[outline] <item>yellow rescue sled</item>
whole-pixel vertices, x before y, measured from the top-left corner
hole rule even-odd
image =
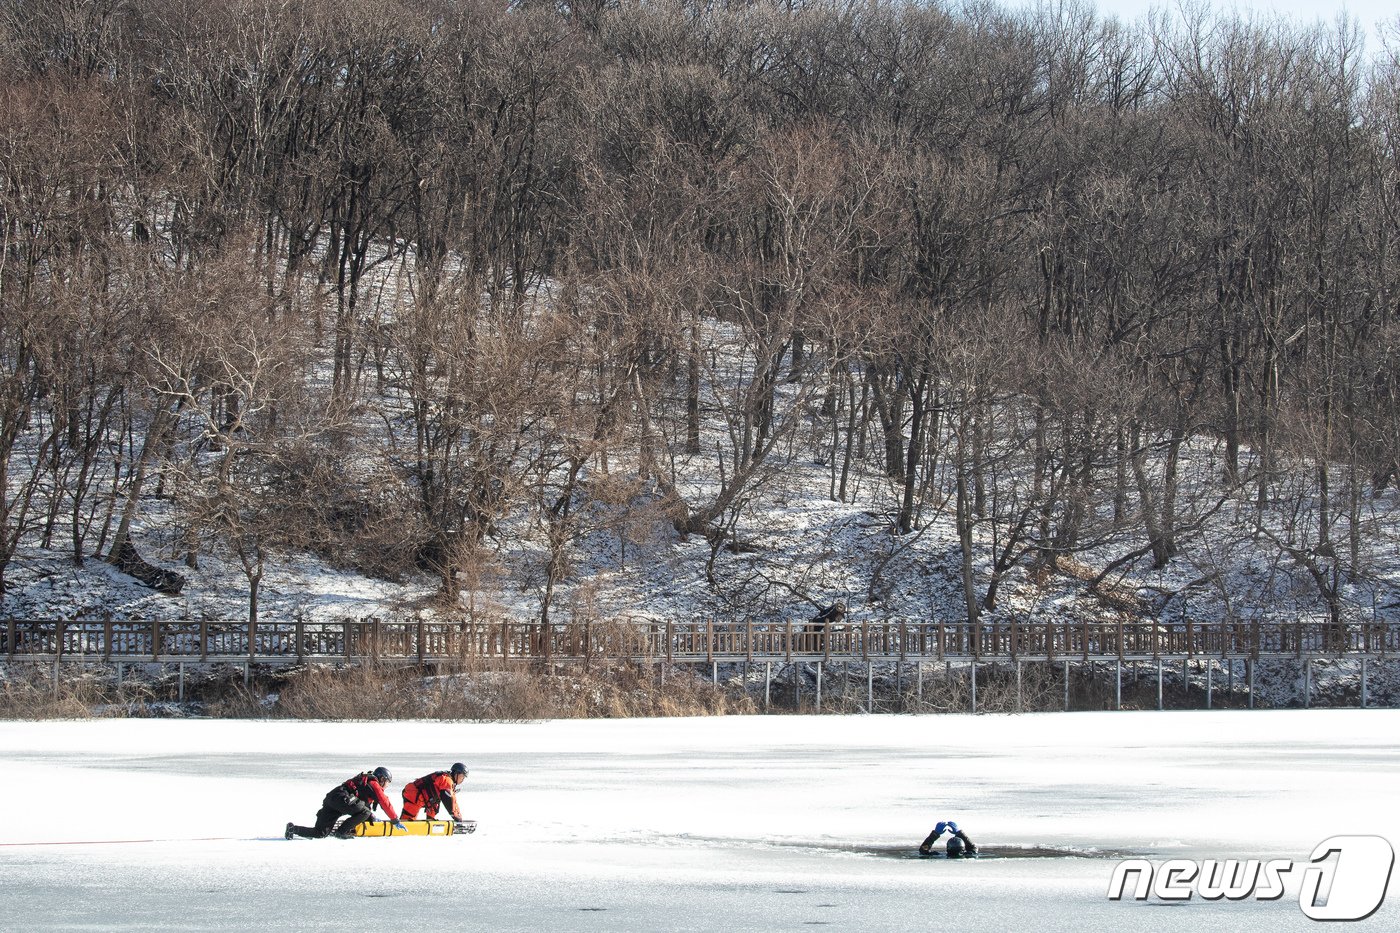
[[[362,823],[355,827],[354,835],[362,837],[447,836],[473,833],[476,828],[476,821],[464,821],[457,823],[451,820],[411,820],[403,822],[404,830],[397,829],[391,822],[382,819],[372,823]]]

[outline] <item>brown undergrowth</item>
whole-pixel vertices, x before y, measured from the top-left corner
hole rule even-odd
[[[517,721],[548,719],[699,716],[764,713],[965,713],[973,710],[971,669],[965,664],[891,665],[827,664],[817,705],[817,667],[812,663],[774,665],[771,669],[735,664],[710,669],[652,663],[502,665],[468,660],[452,666],[368,664],[245,669],[240,665],[186,671],[182,679],[173,666],[126,664],[117,666],[63,662],[56,673],[51,664],[0,664],[0,720],[33,720],[133,717],[197,717],[263,719]],[[1157,673],[1151,663],[1125,665],[1119,682],[1111,663],[1073,661],[1067,673],[1062,663],[1025,662],[1018,673],[1015,664],[979,664],[975,710],[984,714],[1070,710],[1155,709],[1159,701]],[[1184,681],[1180,665],[1165,669],[1160,702],[1167,709],[1238,708],[1250,704],[1242,672],[1229,679],[1217,668],[1210,701],[1199,661]],[[1299,664],[1285,660],[1260,665],[1256,708],[1299,706],[1303,673]],[[1370,706],[1393,706],[1400,695],[1400,666],[1375,661],[1371,670]],[[1357,684],[1344,679],[1313,683],[1312,706],[1360,706]]]
[[[717,687],[687,670],[672,670],[663,678],[656,667],[622,664],[585,669],[575,666],[547,667],[464,665],[451,669],[372,665],[337,667],[317,666],[280,674],[241,695],[231,696],[209,706],[208,715],[267,718],[362,720],[432,719],[482,721],[516,721],[542,719],[652,717],[721,715],[754,712],[753,703],[741,693]]]
[[[56,680],[49,665],[8,665],[0,675],[0,720],[53,720],[152,715],[151,704],[156,695],[154,685],[140,681],[118,683],[105,671],[93,668],[67,669],[66,665],[60,669]]]

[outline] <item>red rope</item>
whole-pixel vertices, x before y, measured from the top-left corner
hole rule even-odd
[[[53,841],[31,842],[18,842],[0,843],[1,847],[68,845],[136,844],[164,842],[213,841],[235,841],[238,837],[197,837],[182,839],[139,839],[105,840]]]

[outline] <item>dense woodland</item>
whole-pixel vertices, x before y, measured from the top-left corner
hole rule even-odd
[[[235,556],[247,574],[254,618],[262,569],[275,555],[311,550],[364,572],[392,576],[428,569],[451,600],[505,535],[531,534],[543,550],[543,620],[582,534],[606,526],[625,544],[643,526],[709,539],[712,584],[741,544],[754,498],[793,462],[824,464],[828,497],[848,501],[857,475],[881,477],[889,537],[913,536],[937,517],[955,523],[959,557],[949,566],[970,620],[995,609],[1009,571],[1050,573],[1089,548],[1115,555],[1091,567],[1093,588],[1136,566],[1169,567],[1188,538],[1219,514],[1299,573],[1322,617],[1345,618],[1349,587],[1372,576],[1370,504],[1396,484],[1400,444],[1400,35],[1341,21],[1311,28],[1197,12],[1126,25],[1075,2],[1022,12],[989,2],[452,2],[448,0],[0,0],[0,583],[22,545],[141,564],[129,537],[153,495],[172,501],[164,560],[195,564],[213,547]]]

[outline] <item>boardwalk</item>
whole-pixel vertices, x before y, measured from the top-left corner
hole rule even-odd
[[[1400,653],[1400,621],[1338,627],[1325,623],[1096,623],[1020,622],[982,624],[898,621],[853,623],[820,630],[804,624],[762,625],[748,623],[624,621],[540,624],[516,622],[325,622],[99,621],[13,621],[0,622],[0,658],[12,661],[94,661],[283,664],[374,660],[437,663],[467,660],[579,662],[622,660],[684,664],[750,662],[874,661],[1052,661],[1298,658],[1386,658]]]

